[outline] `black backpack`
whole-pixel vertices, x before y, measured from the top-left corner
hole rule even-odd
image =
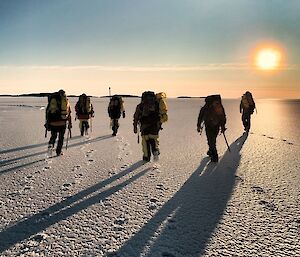
[[[121,106],[123,101],[121,96],[115,95],[111,97],[108,108],[108,111],[110,118],[120,118],[121,114]]]
[[[222,124],[226,119],[224,108],[222,104],[221,97],[220,95],[210,95],[205,98],[205,102],[207,106],[207,112],[205,116],[205,122],[210,125],[215,126]]]
[[[157,123],[160,119],[159,107],[159,103],[156,96],[154,92],[150,91],[145,91],[142,95],[141,103],[140,106],[141,110],[141,115],[140,120],[142,124],[148,124]]]

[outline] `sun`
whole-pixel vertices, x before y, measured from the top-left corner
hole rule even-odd
[[[273,70],[279,67],[281,59],[281,53],[279,50],[272,48],[263,48],[258,51],[256,55],[255,62],[256,66],[260,69],[265,70]]]

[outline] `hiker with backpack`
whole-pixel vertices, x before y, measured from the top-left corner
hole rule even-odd
[[[221,133],[224,133],[226,129],[225,127],[226,121],[226,117],[224,108],[222,104],[220,95],[210,95],[205,98],[205,105],[201,109],[198,118],[197,127],[197,131],[201,133],[203,128],[202,123],[204,122],[207,139],[208,144],[209,148],[207,154],[211,159],[212,162],[218,162],[218,154],[216,146],[216,139],[218,135],[221,127]]]
[[[67,126],[68,121],[68,128],[71,134],[72,123],[71,120],[71,109],[69,101],[66,95],[64,90],[60,90],[48,96],[48,104],[46,110],[46,121],[45,126],[48,131],[51,131],[51,136],[48,145],[48,155],[52,157],[52,153],[57,136],[58,134],[58,141],[56,151],[57,156],[62,155],[62,149],[64,138],[65,131]]]
[[[155,160],[157,160],[160,153],[159,148],[159,132],[162,128],[162,123],[168,121],[166,101],[165,103],[166,96],[165,93],[160,93],[156,95],[151,91],[146,91],[142,94],[141,103],[137,105],[134,115],[133,123],[134,133],[138,133],[138,126],[139,124],[142,140],[143,160],[147,162],[151,161],[151,152],[153,155]]]
[[[88,130],[90,126],[89,123],[89,119],[93,118],[94,116],[94,114],[93,105],[91,104],[90,97],[85,94],[81,94],[83,95],[80,95],[78,100],[75,106],[76,118],[80,121],[79,123],[80,133],[82,137],[84,134],[88,134]]]
[[[248,91],[246,91],[243,95],[241,99],[240,106],[240,113],[242,113],[242,120],[245,132],[249,132],[251,124],[251,116],[254,112],[254,109],[256,109],[256,107],[252,94]]]
[[[125,114],[124,103],[122,97],[117,95],[113,95],[110,99],[110,101],[108,107],[108,113],[111,120],[111,124],[112,132],[113,130],[112,136],[116,136],[118,131],[119,125],[119,119],[121,116],[122,113],[122,117],[125,118]]]

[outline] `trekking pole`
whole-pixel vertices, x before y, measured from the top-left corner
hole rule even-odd
[[[45,138],[47,138],[47,127],[45,130]]]
[[[139,145],[140,141],[140,134],[139,136],[140,132],[140,127],[138,124],[138,129],[137,138],[137,142]]]
[[[91,134],[92,132],[92,120],[93,118],[91,116]]]
[[[111,87],[109,87],[109,96],[111,99]]]
[[[68,147],[68,142],[70,134],[70,130],[68,129],[67,137],[66,142],[66,151]]]
[[[222,132],[223,135],[227,146],[228,147],[228,151],[231,152],[230,147],[228,143],[227,139],[225,135],[225,132]]]

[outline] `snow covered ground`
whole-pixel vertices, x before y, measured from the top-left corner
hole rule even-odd
[[[69,147],[60,158],[45,159],[48,138],[44,139],[44,109],[46,98],[0,98],[0,119],[1,129],[0,146],[0,256],[123,256],[130,257],[141,256],[176,257],[213,256],[300,256],[300,155],[300,101],[257,100],[258,114],[253,116],[251,133],[247,137],[243,132],[239,111],[239,100],[224,100],[228,123],[227,137],[231,148],[229,153],[222,137],[218,137],[219,164],[212,164],[206,156],[207,147],[205,135],[199,136],[196,131],[197,116],[203,99],[169,99],[169,119],[161,133],[160,161],[143,164],[141,146],[137,144],[137,136],[132,133],[132,116],[139,99],[125,99],[126,118],[120,120],[121,127],[117,136],[112,138],[106,111],[109,99],[93,99],[96,114],[89,137],[79,137],[78,122],[73,121],[73,138],[69,140]],[[76,99],[71,99],[73,108]]]

